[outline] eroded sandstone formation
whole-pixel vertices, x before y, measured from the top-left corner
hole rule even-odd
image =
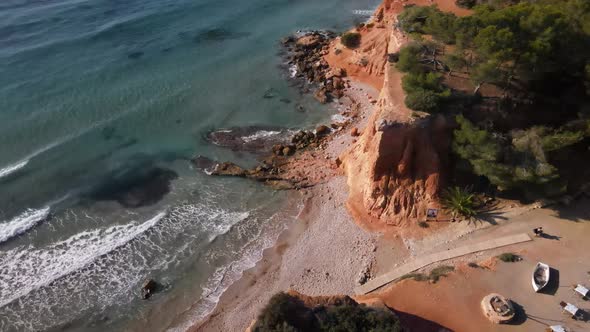
[[[412,112],[403,103],[405,97],[401,84],[401,75],[395,68],[383,62],[384,80],[379,99],[365,129],[357,142],[341,158],[348,180],[350,195],[348,205],[349,209],[359,224],[374,230],[386,225],[406,226],[425,219],[427,208],[438,207],[438,196],[446,175],[450,142],[450,126],[442,116],[420,116]],[[395,54],[407,39],[397,30],[391,28],[382,32],[389,34],[387,50],[382,56],[386,58],[388,54]],[[381,7],[387,10],[387,1]]]
[[[373,223],[402,226],[425,218],[427,208],[437,206],[437,198],[445,176],[450,141],[449,134],[449,127],[443,117],[426,118],[413,122],[390,122],[382,118],[384,109],[377,109],[360,139],[342,159],[348,179],[350,194],[349,207],[354,217],[362,223]]]

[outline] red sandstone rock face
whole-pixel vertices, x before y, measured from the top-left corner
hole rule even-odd
[[[380,112],[376,111],[371,122],[363,133],[359,141],[343,159],[344,168],[348,176],[350,192],[349,209],[360,223],[372,223],[402,226],[424,219],[427,208],[437,205],[437,198],[446,174],[450,141],[450,130],[443,117],[404,123],[389,123],[379,119]]]
[[[444,176],[447,160],[449,140],[446,134],[447,126],[441,118],[432,120],[423,120],[419,123],[405,124],[381,124],[381,128],[372,128],[373,136],[370,143],[377,147],[375,153],[366,153],[368,164],[372,169],[368,171],[372,181],[368,184],[363,201],[365,207],[370,215],[378,218],[388,224],[400,225],[412,220],[417,220],[424,217],[428,206],[435,202],[442,184],[441,180]]]

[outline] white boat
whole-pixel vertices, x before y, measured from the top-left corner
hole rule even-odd
[[[535,267],[532,276],[532,285],[535,292],[539,292],[542,289],[548,284],[550,277],[550,267],[546,264],[539,262]]]

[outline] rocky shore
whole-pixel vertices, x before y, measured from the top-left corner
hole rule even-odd
[[[344,96],[344,89],[349,85],[345,80],[346,72],[343,68],[330,67],[324,56],[328,54],[331,44],[335,37],[335,33],[320,31],[312,31],[299,36],[290,36],[282,40],[282,44],[286,49],[288,64],[296,67],[296,77],[304,79],[308,84],[312,84],[315,90],[314,95],[319,102],[324,104]]]

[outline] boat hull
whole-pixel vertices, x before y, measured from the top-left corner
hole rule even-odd
[[[535,267],[532,274],[532,285],[535,292],[539,292],[545,287],[546,287],[549,282],[550,276],[550,267],[546,264],[539,262]]]

